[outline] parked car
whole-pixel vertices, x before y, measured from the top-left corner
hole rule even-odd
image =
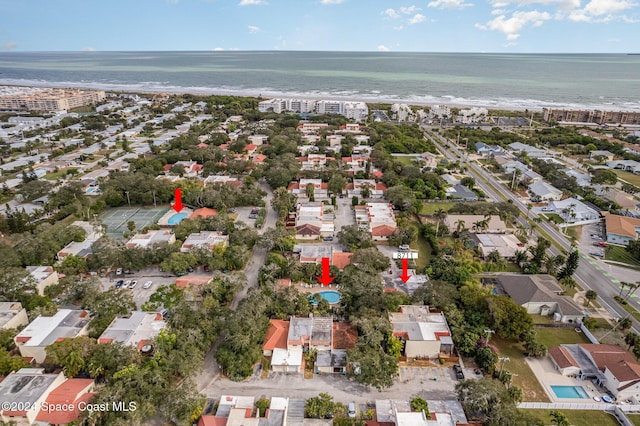
[[[455,364],[453,367],[456,377],[459,380],[463,380],[464,378],[464,374],[462,369],[459,364]]]
[[[129,288],[130,284],[131,284],[131,280],[126,280],[128,281],[125,281],[122,287],[123,288]]]
[[[190,266],[188,267],[187,268],[187,272],[192,273],[190,272],[194,272],[194,268]]]
[[[402,245],[398,246],[399,250],[404,251],[408,251],[410,250],[410,246],[405,244],[406,245]]]
[[[205,273],[206,272],[210,272],[210,269],[208,265],[204,265],[203,269]]]
[[[123,280],[118,280],[115,284],[115,288],[121,288],[123,286],[124,282]]]
[[[334,237],[332,236],[327,236],[323,238],[323,241],[333,241],[334,239]]]
[[[129,284],[128,288],[131,289],[135,288],[136,284],[137,286],[137,282],[138,281],[134,280]]]
[[[149,281],[145,282],[145,284],[143,286],[144,289],[147,289],[151,287],[153,283],[150,279]]]
[[[348,405],[348,417],[351,418],[355,418],[356,416],[356,406],[355,402],[350,402]]]
[[[122,268],[117,268],[115,273],[116,273],[117,276],[119,276],[123,274],[123,272]]]
[[[594,252],[590,252],[590,255],[598,257],[604,257],[604,254],[602,252],[598,252],[592,251]]]

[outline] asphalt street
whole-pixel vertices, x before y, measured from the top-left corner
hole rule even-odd
[[[609,266],[604,262],[585,253],[581,253],[581,260],[580,265],[573,277],[583,289],[596,291],[599,296],[597,300],[600,305],[607,310],[613,318],[623,318],[629,316],[633,322],[633,330],[637,333],[640,329],[640,323],[632,317],[612,298],[619,293],[619,281],[608,272]],[[494,177],[474,162],[466,163],[469,175],[475,178],[476,182],[489,197],[496,201],[511,200],[523,213],[519,219],[520,223],[527,223],[526,218],[534,219],[538,217],[537,213],[529,211],[526,204],[517,196],[501,184],[488,185],[487,182],[495,181]],[[435,143],[438,149],[448,158],[454,161],[459,160],[464,162],[464,153],[443,137],[424,128],[426,137]],[[556,243],[567,253],[571,247],[571,242],[551,224],[543,220],[538,225],[547,235],[534,231],[534,234],[549,238]],[[553,244],[549,252],[559,254],[560,250]],[[638,307],[637,302],[633,301],[634,304]]]

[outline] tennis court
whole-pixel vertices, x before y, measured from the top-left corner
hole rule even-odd
[[[103,213],[100,218],[107,227],[106,234],[112,238],[123,238],[123,234],[128,231],[127,222],[134,221],[136,225],[136,230],[140,230],[146,226],[157,223],[157,221],[170,207],[146,208],[130,208],[116,208],[110,209]]]

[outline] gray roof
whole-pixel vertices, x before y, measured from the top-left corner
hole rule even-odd
[[[456,191],[449,194],[457,198],[470,199],[476,199],[478,198],[477,194],[470,190],[470,189],[463,185],[458,184],[452,188]]]
[[[563,290],[557,283],[556,279],[550,275],[542,274],[536,275],[500,275],[495,278],[507,295],[520,305],[532,302],[548,302],[555,301],[559,293]]]
[[[17,372],[9,374],[0,384],[0,401],[7,403],[15,402],[26,406],[30,405],[34,405],[54,382],[59,374],[41,374],[45,369],[22,369]]]

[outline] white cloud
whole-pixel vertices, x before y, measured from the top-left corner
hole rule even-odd
[[[391,8],[387,9],[382,13],[384,14],[390,18],[392,19],[396,19],[400,17],[400,15],[398,12]]]
[[[96,51],[96,49],[92,47],[86,47],[81,50],[87,52],[92,52]]]
[[[377,46],[377,50],[380,51],[386,52],[391,50],[391,48],[381,44],[382,45]]]
[[[261,30],[259,27],[251,25],[250,24],[247,28],[249,29],[249,33],[252,34],[254,34],[262,31]]]
[[[393,29],[397,31],[401,31],[405,28],[404,27],[403,25],[398,25],[400,26],[394,26]]]
[[[560,10],[570,10],[575,8],[580,7],[581,0],[490,0],[490,2],[494,8],[503,8],[515,4],[520,6],[533,5],[537,4],[542,5],[554,5]]]
[[[225,49],[221,47],[217,47],[212,50],[214,51],[224,51]]]
[[[484,24],[476,24],[477,29],[499,31],[506,35],[508,40],[515,40],[520,37],[520,32],[525,26],[538,27],[542,25],[546,21],[551,19],[551,15],[547,12],[531,11],[526,12],[520,11],[515,11],[509,19],[503,14]]]
[[[635,22],[634,20],[624,15],[620,15],[619,13],[635,7],[639,4],[628,0],[592,0],[582,9],[573,10],[568,14],[568,19],[575,22],[607,22],[618,19],[628,22]]]
[[[461,9],[467,7],[473,6],[473,3],[465,3],[464,0],[435,0],[428,3],[428,7],[443,9]]]
[[[343,0],[321,0],[321,3],[326,5],[327,4],[339,4],[345,1]]]
[[[15,42],[9,41],[0,45],[0,50],[12,50],[16,48],[17,46],[17,44]]]
[[[421,10],[421,9],[414,5],[410,5],[412,6],[404,7],[400,7],[400,12],[404,14],[408,15],[412,14]]]
[[[502,15],[508,12],[504,9],[493,9],[491,12],[492,15]]]
[[[410,18],[408,22],[411,26],[412,25],[424,22],[426,19],[426,17],[424,15],[420,14],[416,14],[411,18]]]
[[[262,0],[241,0],[239,4],[239,6],[259,5],[262,5],[267,4],[266,1]]]

